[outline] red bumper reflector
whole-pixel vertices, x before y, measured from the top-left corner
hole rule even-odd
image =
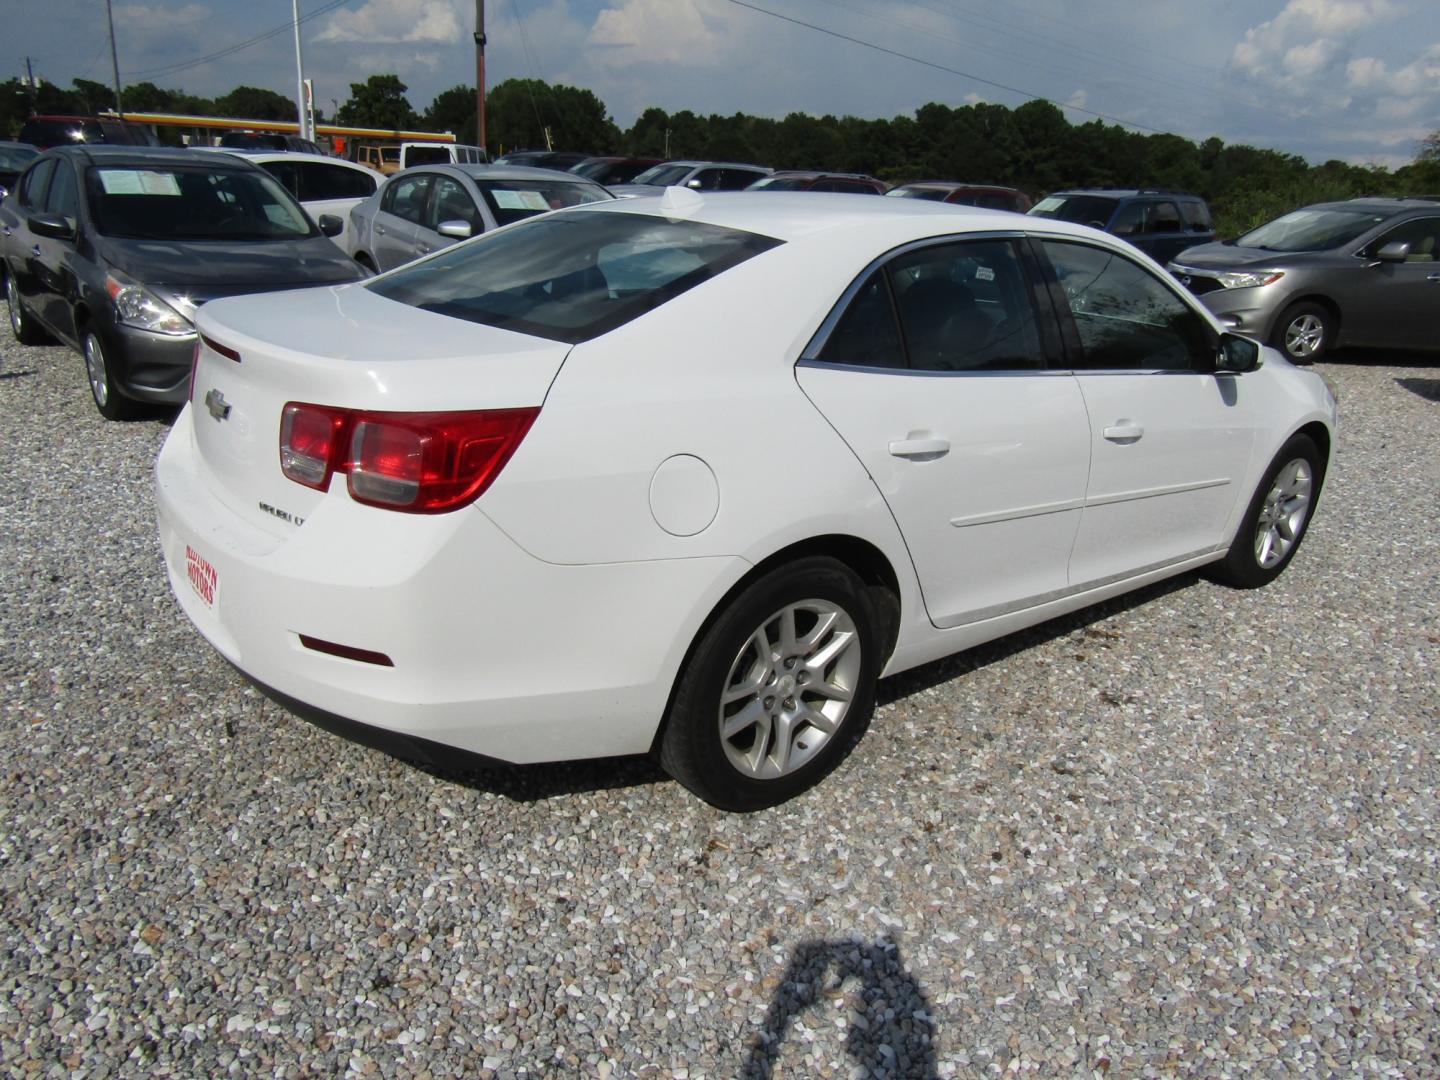
[[[241,355],[235,350],[219,343],[205,335],[201,335],[200,340],[209,348],[220,355],[225,357],[237,363],[241,363]]]
[[[386,655],[379,652],[331,642],[301,634],[299,638],[303,646],[310,650],[379,666],[394,667],[393,661]]]

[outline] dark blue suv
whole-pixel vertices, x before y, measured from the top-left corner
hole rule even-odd
[[[1063,220],[1099,228],[1123,238],[1162,264],[1187,248],[1212,241],[1215,237],[1212,218],[1207,203],[1199,196],[1156,189],[1081,189],[1050,194],[1028,211],[1029,215]]]

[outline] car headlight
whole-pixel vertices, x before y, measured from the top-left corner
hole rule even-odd
[[[153,332],[177,336],[194,334],[193,324],[141,285],[119,279],[111,273],[106,278],[106,290],[114,304],[118,321],[127,325]]]
[[[1260,272],[1227,272],[1216,275],[1217,279],[1224,288],[1258,287],[1271,284],[1281,279],[1284,275],[1282,271],[1262,271]]]

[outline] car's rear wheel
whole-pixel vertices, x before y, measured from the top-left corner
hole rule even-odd
[[[1277,578],[1293,557],[1307,531],[1312,511],[1320,490],[1323,466],[1318,448],[1309,436],[1296,434],[1282,447],[1258,487],[1226,558],[1211,569],[1210,577],[1239,588],[1259,588]]]
[[[1323,357],[1332,345],[1334,338],[1334,316],[1327,308],[1315,303],[1303,302],[1291,306],[1282,315],[1274,331],[1272,344],[1294,363],[1303,365],[1312,363]]]
[[[122,396],[117,388],[114,369],[110,354],[97,332],[93,328],[84,330],[83,345],[87,376],[94,403],[101,416],[108,420],[122,420],[132,418],[137,410],[136,403]]]
[[[880,621],[871,592],[846,565],[829,557],[808,557],[761,576],[734,598],[703,633],[677,683],[660,748],[660,763],[674,778],[710,804],[731,811],[753,811],[780,803],[811,787],[834,768],[867,725],[873,706],[881,648]]]
[[[14,336],[21,345],[42,345],[51,339],[25,308],[18,285],[13,274],[5,272],[5,291],[11,329]]]

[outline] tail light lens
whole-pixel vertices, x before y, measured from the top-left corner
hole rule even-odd
[[[488,488],[525,436],[539,411],[535,408],[473,412],[413,413],[368,412],[289,402],[282,413],[280,448],[282,472],[296,482],[325,492],[335,472],[346,474],[350,497],[363,504],[415,513],[441,513],[469,504]]]

